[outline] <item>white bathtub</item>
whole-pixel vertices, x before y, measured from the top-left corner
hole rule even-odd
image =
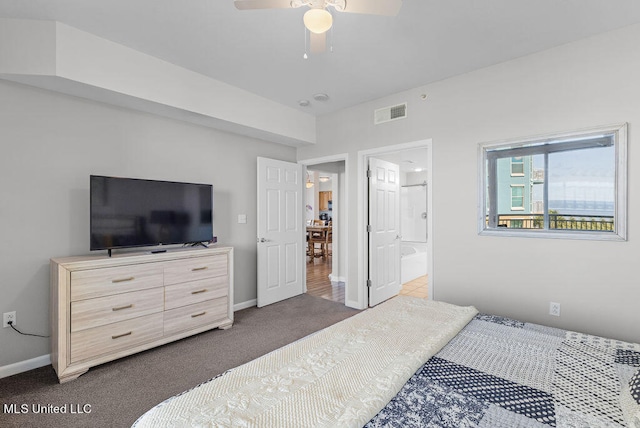
[[[411,242],[402,242],[401,247],[401,281],[403,284],[410,281],[427,274],[427,243]]]

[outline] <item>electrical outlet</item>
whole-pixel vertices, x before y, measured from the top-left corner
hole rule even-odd
[[[560,316],[561,308],[561,307],[560,303],[554,302],[550,302],[549,310],[549,314],[555,316]]]
[[[5,328],[9,327],[9,322],[12,322],[13,327],[17,324],[16,319],[16,312],[14,311],[12,312],[8,312],[3,314],[3,327]]]

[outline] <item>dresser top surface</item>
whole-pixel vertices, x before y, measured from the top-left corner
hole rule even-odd
[[[228,254],[232,252],[233,248],[229,246],[216,246],[205,248],[175,248],[169,249],[165,252],[152,253],[151,251],[131,252],[116,254],[111,257],[105,254],[97,255],[76,256],[52,258],[50,263],[65,267],[70,270],[117,266],[133,264],[149,263],[185,259],[221,254]]]

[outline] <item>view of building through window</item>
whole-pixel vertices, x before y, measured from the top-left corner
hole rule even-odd
[[[619,165],[625,165],[618,162],[618,151],[617,132],[581,135],[554,140],[548,139],[541,141],[522,142],[511,145],[489,146],[484,150],[486,223],[483,230],[499,228],[537,231],[585,231],[607,233],[616,233],[616,205],[618,198]]]

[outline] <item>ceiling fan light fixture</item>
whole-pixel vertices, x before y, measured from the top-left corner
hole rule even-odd
[[[324,33],[330,29],[332,25],[332,15],[326,10],[322,8],[313,8],[304,13],[303,20],[305,26],[309,31],[313,33],[320,34]]]

